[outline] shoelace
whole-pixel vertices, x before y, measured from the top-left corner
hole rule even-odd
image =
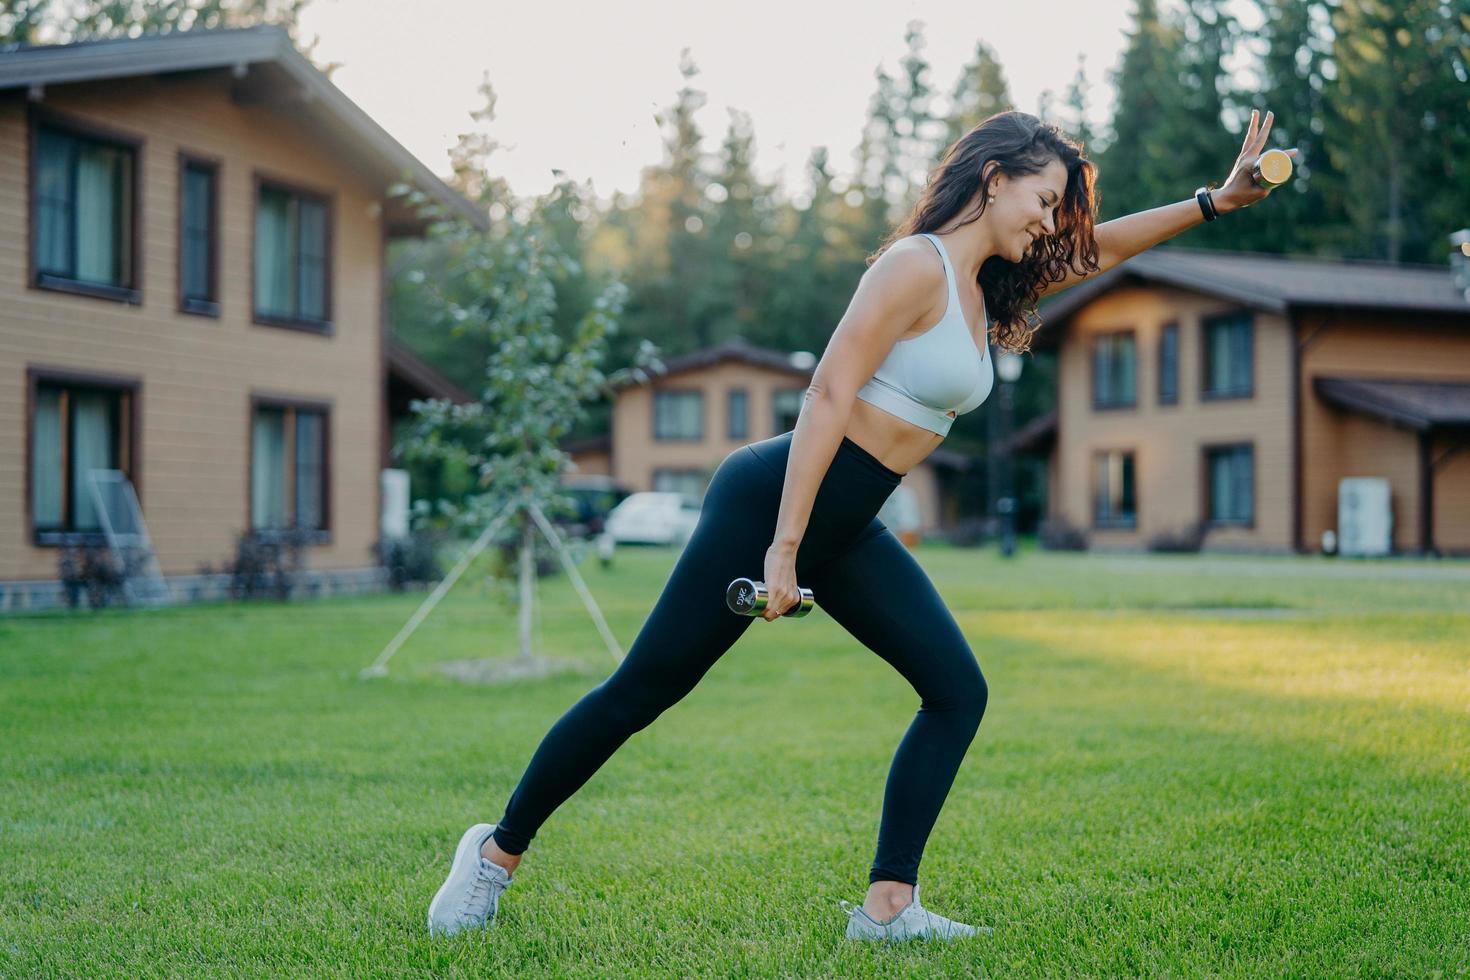
[[[496,885],[500,885],[502,891],[511,884],[511,878],[502,882],[491,872],[487,872],[483,865],[477,865],[469,894],[465,898],[460,910],[460,915],[468,920],[476,922],[484,919],[488,914],[490,902],[493,896],[493,890]]]

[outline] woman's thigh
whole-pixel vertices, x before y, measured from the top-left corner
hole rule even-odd
[[[927,705],[985,698],[985,682],[967,639],[931,581],[907,547],[877,519],[845,549],[808,575],[802,585],[813,589],[815,603],[867,648],[891,664],[912,686]]]

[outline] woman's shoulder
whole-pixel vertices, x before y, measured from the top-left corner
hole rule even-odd
[[[931,242],[921,235],[912,235],[895,241],[888,246],[869,269],[869,273],[877,272],[883,265],[882,276],[910,280],[917,280],[916,285],[923,286],[937,281],[942,283],[945,279],[943,260]]]

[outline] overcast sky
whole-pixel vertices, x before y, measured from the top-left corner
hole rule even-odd
[[[878,64],[896,73],[908,20],[923,21],[931,85],[945,97],[980,39],[987,41],[1001,61],[1018,108],[1035,113],[1042,90],[1051,89],[1060,102],[1083,53],[1092,88],[1089,117],[1095,125],[1107,120],[1113,103],[1107,74],[1119,61],[1132,0],[1031,0],[1019,3],[892,0],[742,0],[716,5],[680,0],[639,0],[635,2],[422,0],[394,9],[374,0],[312,0],[301,14],[299,38],[304,46],[320,35],[313,57],[320,63],[341,62],[332,81],[437,174],[449,173],[447,150],[470,125],[480,79],[487,72],[499,98],[492,134],[506,147],[496,155],[500,172],[518,195],[541,194],[553,184],[552,167],[591,183],[599,196],[636,189],[640,168],[661,159],[661,142],[653,112],[672,103],[680,86],[679,51],[687,46],[700,71],[693,83],[709,100],[698,117],[708,151],[717,150],[732,107],[752,114],[759,175],[781,180],[788,195],[802,188],[805,162],[813,146],[827,145],[835,173],[850,174]]]

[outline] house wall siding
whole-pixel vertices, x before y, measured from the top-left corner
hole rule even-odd
[[[1348,311],[1303,314],[1299,319],[1302,342],[1300,399],[1303,446],[1302,472],[1303,544],[1309,551],[1318,549],[1323,531],[1337,528],[1338,485],[1344,477],[1375,476],[1387,478],[1390,484],[1394,550],[1408,552],[1420,549],[1420,472],[1417,436],[1412,430],[1325,404],[1312,389],[1312,377],[1330,376],[1470,382],[1470,334],[1463,325],[1440,317],[1374,316]],[[1454,458],[1435,474],[1435,544],[1441,548],[1470,543],[1470,519],[1460,502],[1470,495],[1470,474],[1462,459]]]
[[[1269,551],[1288,551],[1291,537],[1291,429],[1288,414],[1291,359],[1289,333],[1284,317],[1255,311],[1252,341],[1254,391],[1251,398],[1216,400],[1201,399],[1202,317],[1240,309],[1229,302],[1174,288],[1137,286],[1116,288],[1079,310],[1069,324],[1058,358],[1058,445],[1050,476],[1053,495],[1050,512],[1087,531],[1092,549],[1142,549],[1154,534],[1180,531],[1204,516],[1204,446],[1246,442],[1254,445],[1254,527],[1214,527],[1206,539],[1205,548]],[[1092,470],[1094,452],[1113,448],[1134,452],[1137,524],[1133,529],[1093,527]],[[1093,338],[1116,329],[1134,331],[1136,407],[1094,410],[1091,368]],[[1164,324],[1179,323],[1178,402],[1167,406],[1158,403],[1158,343]]]
[[[308,563],[318,569],[371,566],[370,547],[377,537],[377,484],[384,391],[381,356],[381,193],[286,109],[233,103],[226,73],[182,81],[147,78],[47,87],[43,105],[50,110],[141,137],[141,306],[28,288],[28,113],[24,93],[0,96],[0,580],[55,577],[57,550],[31,546],[26,514],[26,371],[29,366],[137,376],[141,381],[141,495],[144,513],[164,574],[186,574],[230,556],[248,515],[249,406],[251,394],[330,402],[331,542],[310,548]],[[253,324],[251,276],[254,233],[254,175],[255,171],[327,193],[332,200],[331,336]],[[220,158],[219,284],[222,313],[218,319],[177,312],[178,154],[180,150]]]

